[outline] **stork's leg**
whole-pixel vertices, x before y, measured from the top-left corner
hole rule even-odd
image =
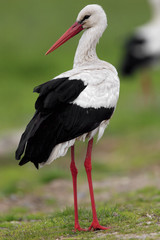
[[[75,224],[74,228],[75,232],[76,230],[81,231],[86,231],[86,229],[82,229],[79,224],[78,217],[78,210],[77,195],[77,177],[78,171],[75,164],[74,155],[74,146],[72,146],[71,149],[71,161],[70,168],[72,176],[73,184],[73,189],[74,199],[74,203],[75,219]]]
[[[148,104],[151,100],[151,102],[155,102],[155,98],[153,86],[151,77],[147,69],[146,68],[143,72],[142,70],[141,77],[141,82],[142,90],[144,97],[145,103],[147,103]]]
[[[86,170],[88,181],[90,194],[91,202],[92,209],[93,219],[92,223],[88,230],[92,230],[90,229],[97,230],[106,230],[110,228],[108,227],[104,227],[99,224],[96,211],[94,196],[93,190],[92,179],[91,172],[92,168],[91,159],[91,155],[93,143],[93,138],[89,141],[88,145],[86,157],[84,164]]]

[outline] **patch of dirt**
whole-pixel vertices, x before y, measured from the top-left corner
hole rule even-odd
[[[50,183],[38,189],[31,194],[27,194],[22,196],[14,195],[0,199],[0,213],[6,212],[13,208],[18,207],[25,207],[30,213],[37,212],[52,212],[58,209],[62,209],[68,206],[73,206],[72,180],[55,180]],[[152,186],[156,187],[160,189],[160,182],[159,169],[156,168],[154,174],[152,175],[146,173],[144,174],[140,174],[135,176],[115,177],[109,177],[102,181],[93,181],[93,183],[95,194],[95,200],[98,202],[107,201],[113,197],[115,193],[129,192],[137,190],[143,188],[147,186]],[[90,204],[90,200],[88,186],[87,181],[82,183],[78,184],[78,201],[80,205],[86,204]]]
[[[159,239],[160,237],[160,232],[158,233],[141,234],[119,234],[116,232],[111,234],[109,233],[101,233],[96,236],[96,240],[97,238],[100,239],[105,239],[110,235],[115,236],[115,239],[120,240],[120,239],[123,240],[136,239],[140,240],[151,239],[155,240],[153,239]]]
[[[4,156],[4,155],[12,152],[17,148],[19,140],[20,140],[21,135],[23,131],[21,130],[11,130],[13,131],[5,132],[5,133],[0,135],[0,157]]]

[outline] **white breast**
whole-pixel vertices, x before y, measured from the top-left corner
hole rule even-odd
[[[120,84],[117,72],[113,66],[111,64],[101,61],[99,65],[94,66],[94,65],[83,68],[77,68],[70,71],[64,73],[56,77],[56,78],[65,77],[69,77],[69,80],[77,79],[78,80],[82,80],[87,87],[83,90],[80,94],[73,102],[73,104],[76,104],[84,108],[92,107],[95,108],[106,107],[104,108],[115,107],[118,101]]]
[[[76,104],[84,108],[92,107],[95,108],[106,107],[106,108],[110,107],[114,107],[116,106],[119,95],[119,79],[117,75],[113,71],[106,69],[97,69],[99,70],[89,71],[90,70],[83,72],[83,76],[81,76],[84,82],[87,86],[81,93],[73,102],[73,104]]]

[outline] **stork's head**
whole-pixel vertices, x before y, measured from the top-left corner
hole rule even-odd
[[[100,26],[98,27],[103,26],[105,29],[107,25],[107,20],[106,15],[103,9],[100,5],[94,4],[90,4],[92,5],[88,5],[82,9],[78,15],[77,20],[77,22],[81,24],[84,30],[85,29]]]
[[[106,15],[102,7],[96,4],[90,4],[92,5],[88,5],[82,9],[78,15],[76,22],[64,33],[60,39],[58,39],[56,43],[47,51],[46,55],[53,51],[57,48],[59,47],[71,38],[83,30],[91,28],[101,29],[102,34],[107,25],[107,20]]]

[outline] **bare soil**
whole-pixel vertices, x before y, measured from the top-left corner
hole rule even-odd
[[[72,181],[70,180],[54,180],[48,184],[37,189],[32,193],[20,196],[21,195],[13,195],[0,199],[0,213],[7,212],[14,207],[14,208],[19,207],[23,207],[27,208],[30,213],[41,212],[47,212],[54,211],[58,209],[63,209],[68,206],[73,206]],[[106,202],[112,198],[116,193],[122,193],[134,191],[148,186],[152,186],[156,187],[160,189],[160,177],[158,173],[160,171],[156,168],[154,174],[151,175],[146,173],[133,176],[113,177],[109,177],[101,181],[93,181],[96,202]],[[89,205],[90,201],[87,180],[78,185],[78,201],[80,205]]]

